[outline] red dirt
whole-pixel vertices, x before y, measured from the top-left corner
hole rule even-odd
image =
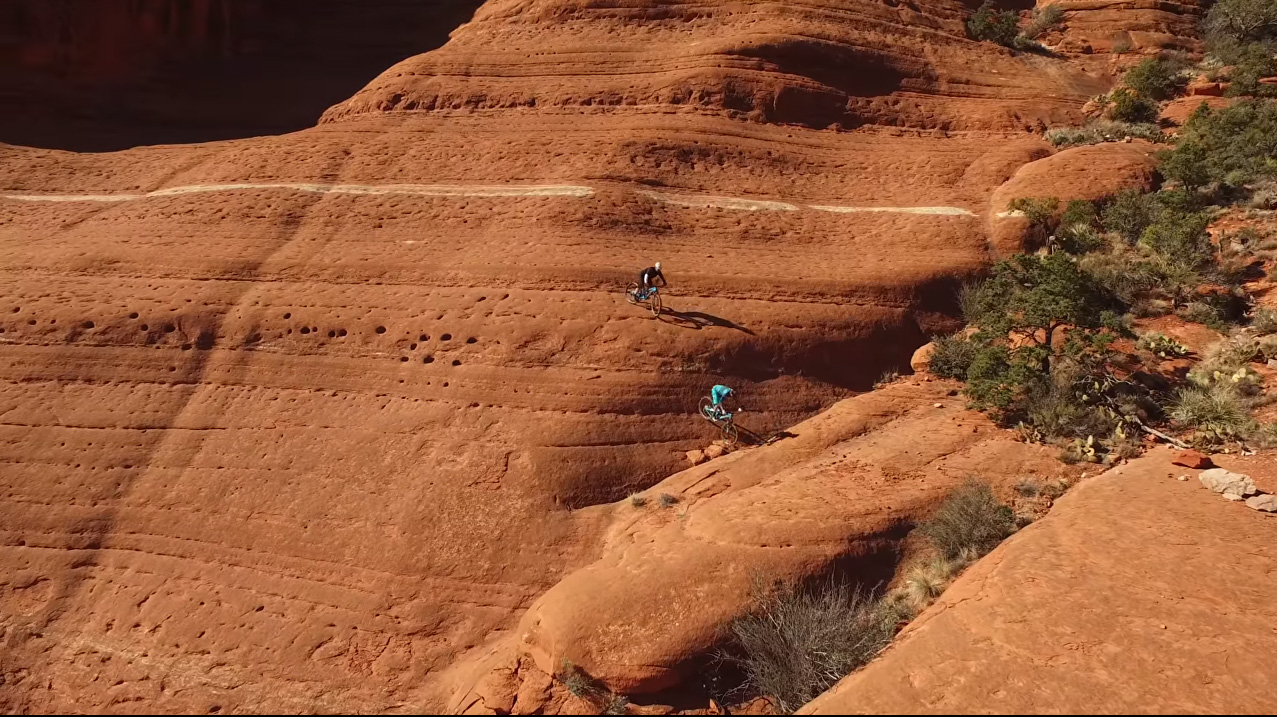
[[[778,443],[685,469],[685,454],[716,437],[693,410],[710,385],[724,380],[742,393],[745,426],[765,436],[803,421],[906,363],[932,332],[955,325],[954,287],[1016,243],[991,230],[1006,181],[1065,163],[1033,130],[1081,120],[1081,105],[1111,84],[1106,58],[1032,56],[964,38],[961,2],[936,0],[919,5],[837,0],[807,3],[491,0],[442,49],[398,63],[303,133],[90,155],[0,145],[0,452],[0,705],[13,711],[381,711],[485,706],[487,698],[564,707],[542,676],[566,655],[623,689],[652,690],[669,683],[741,602],[743,574],[805,575],[872,544],[890,552],[897,523],[920,515],[949,484],[1000,459],[995,481],[1048,470],[1049,455],[978,426],[937,383],[918,382],[838,405]],[[623,302],[623,286],[655,259],[672,280],[661,321]],[[1114,144],[1080,153],[1116,183],[1144,181],[1138,149]],[[676,514],[612,503],[662,482],[685,499]],[[1100,178],[1082,168],[1024,188],[1061,197]],[[679,619],[632,595],[660,588]]]

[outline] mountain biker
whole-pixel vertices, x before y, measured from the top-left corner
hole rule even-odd
[[[655,282],[658,278],[662,287],[666,286],[666,280],[661,271],[661,264],[658,260],[653,267],[646,268],[640,272],[640,286],[638,299],[645,300],[656,287]]]
[[[724,408],[723,403],[727,398],[735,396],[734,390],[725,385],[719,384],[713,386],[710,393],[711,406],[710,408],[715,420],[723,420],[733,415]]]

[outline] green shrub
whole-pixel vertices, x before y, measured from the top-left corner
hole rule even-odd
[[[998,10],[991,0],[986,0],[967,21],[966,25],[968,36],[972,39],[991,42],[1009,47],[1014,46],[1018,33],[1018,16],[1015,12]]]
[[[1272,88],[1259,82],[1261,78],[1277,75],[1277,60],[1274,60],[1274,54],[1277,50],[1277,43],[1271,44],[1252,43],[1241,47],[1235,52],[1234,66],[1226,95],[1231,97],[1240,96],[1268,96]]]
[[[960,311],[963,318],[969,323],[973,323],[979,308],[977,304],[978,294],[982,281],[969,281],[963,283],[958,292],[958,299]]]
[[[1075,199],[1069,201],[1061,217],[1061,226],[1081,224],[1092,225],[1098,220],[1098,212],[1095,204],[1091,201]]]
[[[777,588],[762,594],[756,590],[754,611],[731,622],[730,632],[738,650],[737,654],[728,658],[741,669],[747,686],[755,693],[772,697],[782,713],[790,714],[829,688],[841,678],[868,662],[889,642],[895,631],[895,621],[871,595],[844,584],[831,582],[810,588]]]
[[[1042,8],[1035,10],[1032,19],[1020,36],[1029,40],[1035,40],[1063,21],[1063,9],[1055,2]]]
[[[600,714],[605,715],[624,715],[628,714],[629,699],[623,695],[612,694],[607,696],[602,707]]]
[[[1055,382],[1049,388],[1027,397],[1025,411],[1028,424],[1034,428],[1042,439],[1069,439],[1106,434],[1112,431],[1114,424],[1112,419],[1079,399],[1072,387]]]
[[[1163,142],[1167,139],[1158,125],[1146,123],[1136,124],[1106,120],[1099,120],[1080,127],[1052,128],[1045,133],[1044,138],[1057,147],[1068,147],[1118,141],[1128,138],[1142,139],[1152,142]]]
[[[1160,116],[1160,109],[1155,101],[1138,95],[1126,88],[1119,88],[1110,95],[1111,105],[1108,110],[1108,117],[1113,120],[1131,123],[1156,123]]]
[[[1255,429],[1255,424],[1241,395],[1236,391],[1223,385],[1206,388],[1196,386],[1183,389],[1178,393],[1172,406],[1171,415],[1176,421],[1194,429],[1202,442],[1211,443],[1242,439]]]
[[[983,556],[1016,530],[1013,511],[996,499],[988,483],[971,479],[949,494],[932,517],[919,526],[919,530],[934,545],[941,555],[950,560],[958,558],[968,551]]]
[[[1071,200],[1067,206],[1060,220],[1057,235],[1060,245],[1064,250],[1072,254],[1083,254],[1101,249],[1106,245],[1104,238],[1096,228],[1098,224],[1098,213],[1094,202],[1082,200]]]
[[[1176,95],[1184,84],[1179,74],[1181,69],[1175,62],[1161,58],[1147,58],[1128,71],[1124,78],[1124,84],[1142,97],[1154,100],[1166,100]]]
[[[975,358],[976,346],[967,338],[960,335],[953,335],[944,337],[933,337],[933,352],[930,358],[929,371],[936,376],[953,379],[966,380],[967,372]]]
[[[1060,200],[1054,197],[1026,198],[1022,197],[1013,200],[1009,206],[1009,210],[1022,212],[1029,221],[1031,225],[1046,228],[1052,223],[1059,207]]]
[[[1210,9],[1203,25],[1208,38],[1213,41],[1223,38],[1245,43],[1258,41],[1277,36],[1277,4],[1269,0],[1219,0]]]
[[[575,696],[583,698],[590,698],[596,696],[601,690],[599,684],[592,678],[570,661],[564,660],[558,677],[560,682]]]
[[[1226,186],[1238,187],[1259,179],[1277,177],[1277,101],[1259,100],[1245,100],[1219,110],[1212,110],[1202,104],[1190,117],[1180,132],[1180,139],[1175,149],[1161,154],[1161,172],[1170,179],[1178,180],[1188,187],[1203,186],[1210,182],[1218,182]]]
[[[1077,224],[1061,228],[1058,232],[1058,240],[1062,249],[1070,254],[1081,255],[1100,250],[1106,247],[1107,243],[1103,235],[1090,225]]]
[[[975,297],[976,316],[973,322],[986,338],[993,337],[1000,340],[1012,334],[1049,349],[1054,345],[1057,330],[1067,326],[1074,328],[1098,328],[1104,311],[1111,300],[1088,274],[1084,273],[1070,257],[1056,254],[1045,257],[1017,255],[995,265],[988,280],[982,284]]]
[[[1216,263],[1215,248],[1207,229],[1211,219],[1206,213],[1185,213],[1175,210],[1161,210],[1153,223],[1146,228],[1138,242],[1152,254],[1151,265],[1164,290],[1168,292],[1174,306],[1180,305],[1186,297],[1205,281],[1206,274]]]
[[[1277,312],[1266,308],[1262,308],[1255,311],[1252,317],[1251,324],[1258,334],[1263,335],[1277,333]]]
[[[1001,419],[1010,421],[1023,410],[1025,397],[1042,392],[1049,386],[1053,362],[1059,352],[1082,336],[1088,341],[1099,336],[1091,331],[1102,327],[1113,299],[1066,254],[1054,254],[1044,257],[1017,255],[996,265],[989,279],[981,285],[973,300],[976,350],[967,372],[966,394],[976,409],[995,411]],[[1017,342],[1012,349],[1011,337]]]
[[[1240,385],[1249,380],[1247,376],[1250,362],[1260,355],[1260,343],[1244,337],[1236,337],[1218,342],[1207,350],[1203,359],[1196,364],[1188,375],[1189,380],[1197,386],[1210,387],[1222,382],[1234,387],[1246,388]]]
[[[1126,189],[1117,193],[1105,207],[1102,213],[1102,225],[1106,231],[1117,233],[1129,244],[1135,244],[1148,226],[1152,223],[1155,208],[1151,196],[1136,189]]]
[[[890,385],[900,378],[900,373],[894,369],[886,369],[873,384],[873,389],[880,389]]]
[[[645,506],[647,502],[646,496],[636,493],[629,496],[630,505],[635,508],[641,508]]]
[[[1079,266],[1104,292],[1113,296],[1124,305],[1132,308],[1138,315],[1147,316],[1163,313],[1156,310],[1149,296],[1158,283],[1158,279],[1150,263],[1136,252],[1122,245],[1122,248],[1106,252],[1094,252],[1078,259]]]
[[[1190,301],[1178,311],[1178,315],[1186,321],[1203,325],[1223,333],[1229,329],[1227,323],[1219,310],[1208,303],[1201,301]]]
[[[678,498],[668,493],[662,493],[659,497],[659,505],[663,508],[668,508],[678,503]]]

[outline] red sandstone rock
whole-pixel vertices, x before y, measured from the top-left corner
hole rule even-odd
[[[1173,464],[1193,469],[1205,469],[1213,467],[1213,463],[1210,457],[1198,451],[1189,449],[1179,452],[1172,461]]]
[[[1156,713],[1209,712],[1244,714],[1267,711],[1277,674],[1267,657],[1277,651],[1277,609],[1268,592],[1277,559],[1266,547],[1277,541],[1277,524],[1268,515],[1229,504],[1188,484],[1169,479],[1171,451],[1162,448],[1129,464],[1078,484],[1059,500],[1048,516],[1024,529],[963,574],[932,607],[923,612],[880,657],[801,710],[799,714],[987,713],[1006,714],[1128,712]],[[1158,590],[1131,589],[1158,575]],[[1099,545],[1119,546],[1113,550],[1096,550]],[[1210,639],[1193,638],[1205,629]]]
[[[1223,96],[1228,84],[1226,83],[1199,80],[1191,83],[1186,88],[1187,94],[1191,96]]]

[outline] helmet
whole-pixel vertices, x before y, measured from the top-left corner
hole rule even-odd
[[[655,262],[654,268],[658,271],[662,270],[661,269],[661,264],[658,260],[657,262]]]

